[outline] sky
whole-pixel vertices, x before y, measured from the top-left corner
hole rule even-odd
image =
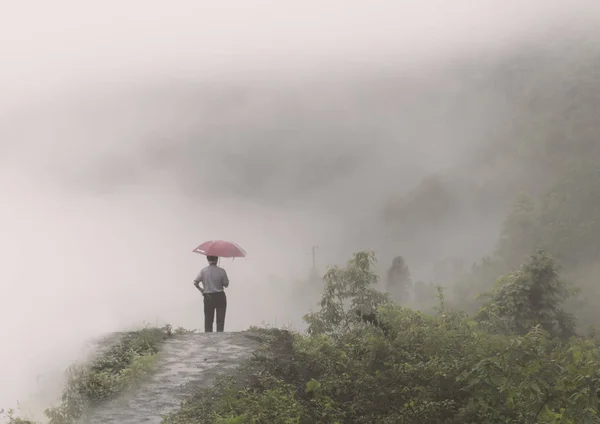
[[[166,323],[201,328],[201,299],[191,285],[204,260],[190,251],[202,241],[215,238],[236,240],[250,253],[247,259],[222,262],[230,274],[228,330],[242,330],[253,324],[298,325],[307,305],[297,300],[315,289],[291,284],[306,277],[311,265],[310,247],[318,244],[318,266],[345,261],[354,250],[386,246],[376,228],[377,211],[390,194],[390,183],[406,191],[424,175],[458,166],[486,131],[503,123],[496,97],[474,96],[469,106],[456,107],[450,95],[438,100],[438,90],[453,90],[445,70],[463,62],[492,57],[597,23],[600,7],[591,1],[325,1],[180,1],[175,4],[155,1],[52,2],[0,0],[0,224],[3,265],[0,269],[1,317],[6,324],[0,355],[0,409],[26,399],[37,390],[36,376],[54,375],[80,356],[85,341],[101,334],[146,323]],[[476,254],[497,231],[482,222],[476,229],[483,243],[471,248]],[[436,114],[438,125],[428,125],[429,114]]]

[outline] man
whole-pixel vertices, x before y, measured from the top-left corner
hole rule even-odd
[[[205,332],[213,332],[213,324],[216,310],[216,322],[217,332],[223,332],[227,302],[224,290],[229,284],[229,280],[226,271],[222,268],[217,266],[218,257],[214,256],[207,256],[209,266],[202,269],[194,281],[195,287],[203,294],[204,300]],[[202,282],[202,287],[199,286]]]

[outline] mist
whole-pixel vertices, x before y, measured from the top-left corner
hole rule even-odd
[[[230,276],[226,330],[235,331],[262,324],[302,326],[301,318],[308,305],[296,303],[294,282],[307,278],[311,265],[310,247],[318,245],[318,266],[344,262],[353,251],[374,248],[384,268],[395,254],[404,254],[415,273],[425,275],[432,262],[460,249],[469,261],[492,247],[504,210],[481,217],[459,210],[460,218],[434,229],[417,226],[403,236],[392,236],[381,215],[391,198],[409,194],[425,177],[473,166],[489,135],[511,124],[511,107],[495,87],[478,85],[465,69],[592,27],[600,11],[592,2],[446,2],[303,2],[294,6],[272,1],[245,3],[179,2],[177,7],[157,2],[104,2],[94,5],[62,1],[4,6],[0,19],[0,164],[2,204],[0,214],[2,266],[0,272],[3,303],[0,312],[5,328],[0,354],[0,407],[9,407],[37,392],[38,375],[55,375],[79,357],[86,341],[102,334],[150,323],[202,327],[201,299],[191,282],[206,261],[190,251],[205,239],[231,239],[248,250],[248,258],[222,261]]]

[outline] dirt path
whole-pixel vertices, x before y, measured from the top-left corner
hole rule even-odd
[[[227,370],[233,369],[254,352],[258,345],[249,333],[204,333],[182,336],[167,341],[160,355],[157,372],[146,382],[134,391],[91,412],[89,416],[81,420],[81,424],[136,424],[140,423],[157,424],[161,422],[162,416],[178,408],[182,400],[191,393],[194,387],[207,387],[214,381],[215,376]]]

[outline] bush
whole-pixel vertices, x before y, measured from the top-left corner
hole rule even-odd
[[[324,286],[322,298],[320,303],[321,311],[305,315],[304,319],[309,324],[308,332],[312,334],[334,334],[348,330],[355,324],[363,321],[364,316],[374,314],[379,306],[389,302],[388,296],[376,290],[373,286],[378,283],[379,277],[374,273],[375,257],[374,252],[359,252],[354,255],[345,268],[333,267],[329,268],[324,277]]]
[[[50,424],[75,424],[90,408],[95,407],[121,393],[139,382],[151,372],[156,355],[164,341],[174,333],[170,325],[160,328],[147,328],[122,335],[117,342],[109,346],[103,353],[90,363],[73,365],[67,371],[67,382],[63,391],[60,405],[49,408],[44,412]],[[34,424],[29,421],[16,417],[11,409],[7,416],[9,424]],[[188,331],[178,328],[175,333],[179,334]]]
[[[213,387],[199,391],[182,403],[181,408],[163,418],[163,424],[251,424],[378,423],[461,424],[540,423],[551,424],[600,423],[600,344],[596,339],[579,337],[573,333],[574,319],[561,307],[573,290],[562,281],[553,257],[540,250],[517,270],[499,279],[478,313],[472,318],[465,312],[448,309],[442,289],[438,287],[438,306],[435,313],[429,314],[396,305],[373,287],[379,281],[373,271],[375,256],[367,251],[355,254],[345,267],[333,267],[327,272],[320,310],[305,317],[310,330],[305,334],[276,329],[252,329],[262,344],[252,358],[233,374],[221,376]],[[56,424],[73,424],[87,409],[125,390],[145,375],[162,341],[171,334],[170,328],[143,330],[129,335],[90,365],[73,368],[61,405],[47,411],[50,422]],[[28,422],[13,417],[11,424],[24,424]]]
[[[531,258],[516,271],[499,279],[493,292],[487,295],[490,299],[480,310],[477,316],[478,320],[492,329],[512,333],[522,334],[526,333],[535,326],[539,325],[552,335],[567,338],[574,334],[575,320],[573,316],[563,310],[563,304],[574,293],[574,289],[560,279],[554,258],[546,252],[541,251],[529,257]]]
[[[502,332],[487,321],[470,319],[467,314],[446,309],[442,290],[438,288],[439,304],[436,314],[431,315],[397,306],[375,293],[372,286],[378,281],[371,272],[374,256],[363,252],[355,255],[345,268],[332,268],[325,277],[325,287],[320,311],[305,316],[312,329],[307,335],[273,329],[259,331],[263,346],[236,376],[223,379],[212,389],[203,391],[182,405],[182,409],[164,419],[164,423],[245,423],[261,424],[290,423],[420,423],[424,424],[515,423],[599,423],[598,392],[600,385],[600,347],[595,340],[566,336],[560,304],[569,292],[559,277],[552,257],[543,252],[536,254],[515,273],[499,280],[498,287],[483,309],[496,312],[498,319],[508,320],[511,313],[517,317],[509,331]],[[539,299],[534,294],[540,287],[549,294]],[[374,319],[367,314],[374,307]]]

